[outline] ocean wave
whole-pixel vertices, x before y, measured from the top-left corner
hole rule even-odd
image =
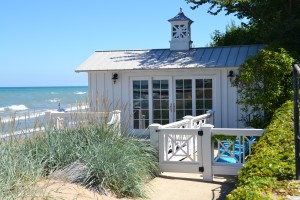
[[[27,113],[14,114],[10,115],[12,116],[0,117],[0,121],[3,123],[8,123],[12,121],[17,121],[21,123],[26,120],[31,119],[37,118],[44,117],[46,111],[55,112],[58,110],[56,109],[48,109],[50,110],[45,110],[35,111],[33,112],[31,111]],[[65,111],[68,112],[79,112],[88,110],[89,106],[86,104],[81,104],[83,105],[71,106],[66,108]],[[8,106],[10,107],[3,107],[3,110],[7,109],[13,106]],[[21,107],[25,105],[19,105],[20,107],[18,108],[23,108]],[[14,107],[12,108],[16,108],[18,107]],[[26,106],[25,107],[28,109]],[[0,129],[1,131],[1,127]]]
[[[74,92],[74,94],[80,95],[88,93],[86,92]]]
[[[5,111],[5,107],[0,107],[0,112],[4,112]]]
[[[55,99],[50,99],[47,101],[52,102],[60,102],[62,100],[58,98],[53,98]]]
[[[50,110],[37,111],[25,113],[13,115],[9,116],[10,117],[3,118],[1,119],[5,122],[8,122],[12,120],[12,116],[14,116],[14,120],[21,120],[35,118],[39,117],[44,116],[46,111],[55,112],[58,110],[56,109],[48,109]],[[88,109],[90,107],[86,104],[81,104],[83,105],[72,106],[65,109],[66,112],[75,112],[84,111]],[[5,108],[7,108],[6,106]]]
[[[67,112],[77,112],[87,110],[89,108],[88,105],[83,105],[85,104],[77,106],[73,106],[71,107],[66,109]]]
[[[22,121],[23,120],[34,119],[45,115],[45,112],[33,112],[29,113],[23,114],[12,115],[8,117],[1,118],[1,122],[3,123],[7,123],[12,121],[16,121],[21,123]]]
[[[24,105],[12,105],[5,108],[15,111],[21,111],[26,110],[29,108]]]

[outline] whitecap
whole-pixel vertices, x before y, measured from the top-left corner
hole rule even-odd
[[[88,93],[86,92],[74,92],[74,94],[80,95]]]
[[[3,123],[7,123],[12,121],[16,121],[21,122],[19,121],[25,120],[37,118],[45,115],[45,112],[43,111],[39,112],[32,112],[24,114],[19,114],[11,115],[10,117],[2,118],[1,117],[1,122]]]
[[[5,111],[5,107],[0,107],[0,112],[4,112]]]
[[[60,102],[62,100],[58,98],[53,98],[55,99],[50,99],[47,101],[52,102]]]
[[[27,110],[28,108],[24,105],[13,105],[6,107],[11,110],[18,111]]]
[[[16,117],[16,120],[23,120],[28,119],[37,118],[41,116],[44,116],[45,114],[45,112],[30,112],[32,113],[28,113],[24,115],[20,115]]]
[[[74,112],[83,111],[88,109],[89,108],[87,104],[86,105],[82,104],[84,105],[73,106],[69,108],[66,109],[66,111],[71,112],[69,111]]]

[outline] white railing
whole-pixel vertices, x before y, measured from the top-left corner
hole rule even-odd
[[[9,139],[10,137],[19,138],[24,138],[29,137],[33,134],[37,132],[41,132],[48,128],[54,127],[60,129],[66,127],[70,128],[75,127],[79,125],[86,125],[89,123],[102,123],[108,125],[106,126],[113,129],[115,133],[120,134],[121,132],[121,110],[115,110],[111,112],[85,112],[81,111],[77,112],[69,112],[47,111],[45,113],[45,123],[41,124],[35,128],[27,128],[23,130],[20,130],[0,135],[0,141]]]
[[[212,144],[212,155],[213,159],[212,162],[212,166],[214,174],[237,175],[237,171],[243,167],[243,165],[246,161],[248,155],[251,154],[252,145],[257,142],[258,138],[263,135],[264,129],[244,129],[222,128],[211,128]]]
[[[194,117],[192,116],[187,116],[183,117],[183,120],[179,121],[164,125],[156,124],[152,124],[149,126],[150,132],[150,138],[151,144],[157,148],[158,148],[159,135],[158,134],[156,131],[159,129],[168,129],[172,128],[179,129],[196,128],[198,129],[204,125],[207,122],[213,123],[214,117],[213,119],[214,113],[214,111],[210,110],[205,114]]]
[[[214,114],[214,111],[210,110],[208,110],[207,113],[199,116],[193,117],[192,122],[192,128],[201,128],[203,125],[208,124],[214,124],[213,118]]]
[[[164,138],[157,138],[161,141],[164,140],[164,160],[171,161],[179,161],[185,158],[189,159],[191,161],[195,161],[195,162],[199,161],[196,156],[194,152],[196,152],[198,147],[197,142],[197,135],[194,131],[189,134],[180,134],[181,131],[177,129],[185,129],[185,133],[188,129],[194,128],[198,129],[202,127],[205,123],[209,121],[213,122],[213,112],[214,111],[210,110],[205,114],[194,117],[192,116],[187,116],[183,117],[183,120],[164,125],[160,126],[160,130],[164,129],[165,134],[159,134]],[[151,134],[152,138],[153,139],[154,134]]]
[[[85,112],[81,111],[77,112],[67,112],[49,111],[45,112],[46,120],[48,128],[49,127],[54,127],[58,129],[65,128],[65,127],[70,128],[82,125],[86,125],[92,123],[100,123],[105,124],[109,127],[115,128],[113,129],[119,133],[120,133],[121,129],[121,111],[119,110],[115,110],[111,112]]]
[[[159,150],[159,167],[162,172],[166,172],[203,173],[203,179],[206,181],[213,181],[213,174],[226,175],[237,175],[237,171],[242,168],[243,165],[246,161],[246,156],[251,153],[251,147],[263,133],[264,129],[239,129],[217,128],[210,124],[206,124],[208,121],[213,122],[213,112],[208,112],[207,114],[194,117],[188,116],[184,117],[184,120],[165,125],[153,124],[149,126],[151,143],[153,145]]]
[[[205,114],[194,117],[189,115],[184,117],[183,116],[183,120],[179,121],[164,125],[161,126],[161,128],[198,128],[203,127],[201,126],[207,123],[205,122],[209,122],[213,123],[213,113],[215,113],[211,110],[210,110]]]

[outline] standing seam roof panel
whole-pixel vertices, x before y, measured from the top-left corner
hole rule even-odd
[[[259,46],[251,46],[250,48],[249,46],[248,57],[247,58],[249,58],[251,56],[253,56],[257,54],[260,48]]]
[[[210,57],[208,62],[207,65],[209,67],[216,66],[219,59],[220,55],[222,51],[222,48],[213,48],[213,50]]]
[[[239,51],[239,47],[232,47],[230,51],[227,59],[227,63],[224,65],[229,66],[231,67],[236,66],[235,63],[237,56],[235,55],[237,55]]]
[[[228,47],[223,47],[222,49],[222,53],[221,51],[220,56],[217,63],[216,62],[216,66],[220,66],[220,67],[224,66],[228,66],[226,65],[227,63],[227,59],[230,52],[230,48]]]
[[[247,57],[248,53],[249,47],[240,47],[239,49],[239,53],[238,53],[236,61],[235,66],[241,66],[244,62]]]
[[[208,65],[207,64],[210,58],[213,51],[213,48],[206,48],[208,49],[204,49],[204,52],[200,60],[200,64],[204,65]]]
[[[202,59],[204,52],[205,52],[203,48],[199,48],[199,50],[198,48],[195,54],[193,59],[195,61],[193,62],[198,62]]]

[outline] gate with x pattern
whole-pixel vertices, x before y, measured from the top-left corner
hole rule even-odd
[[[151,143],[159,149],[159,168],[161,172],[199,173],[203,175],[203,180],[212,182],[214,174],[223,175],[236,175],[246,161],[247,155],[251,154],[251,147],[263,133],[264,129],[243,129],[215,128],[210,124],[206,124],[207,120],[210,116],[206,115],[204,119],[197,121],[191,116],[185,117],[185,119],[181,121],[166,125],[154,124],[150,125]],[[199,115],[197,119],[201,118]]]

